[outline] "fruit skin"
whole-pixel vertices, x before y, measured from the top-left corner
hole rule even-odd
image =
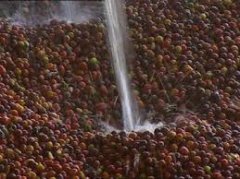
[[[79,68],[84,71],[87,71],[88,69],[87,63],[86,62],[82,62],[79,64]]]
[[[6,70],[4,66],[0,65],[0,75],[4,75],[6,72]]]
[[[181,148],[180,146],[179,152],[183,155],[188,155],[189,153],[189,151],[187,147],[183,146]]]
[[[224,178],[221,173],[221,172],[216,171],[216,173],[215,171],[212,175],[213,179],[223,179]]]
[[[204,169],[206,173],[210,174],[212,169],[211,168],[210,166],[205,166]]]
[[[104,112],[107,108],[108,107],[106,103],[102,102],[97,104],[96,105],[96,110],[99,111]]]
[[[90,65],[98,65],[99,63],[98,59],[94,57],[89,60]]]

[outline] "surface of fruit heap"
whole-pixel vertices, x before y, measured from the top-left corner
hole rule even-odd
[[[161,129],[156,129],[154,133],[146,132],[134,132],[127,134],[125,132],[105,134],[101,132],[98,127],[100,120],[105,120],[121,126],[121,109],[113,72],[106,42],[106,30],[104,24],[99,20],[77,25],[54,21],[47,25],[42,25],[35,27],[27,27],[12,25],[2,19],[0,23],[0,178],[88,178],[163,178],[195,178],[234,179],[240,178],[240,71],[240,58],[239,54],[240,42],[240,2],[232,0],[204,0],[199,2],[167,0],[127,0],[126,7],[131,36],[136,54],[136,58],[131,61],[130,75],[132,79],[132,86],[139,105],[148,120],[163,121],[167,124]]]

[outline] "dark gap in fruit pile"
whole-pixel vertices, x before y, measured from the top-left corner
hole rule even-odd
[[[99,124],[102,119],[114,125],[121,126],[121,108],[106,41],[106,32],[104,21],[98,18],[79,24],[53,20],[48,24],[43,24],[36,26],[13,25],[2,18],[0,24],[0,178],[46,178],[140,178],[156,179],[179,178],[214,178],[218,179],[229,178],[240,178],[240,90],[240,58],[239,54],[240,42],[240,1],[228,0],[216,1],[204,0],[200,1],[160,0],[126,0],[126,9],[128,17],[129,29],[135,51],[137,56],[129,61],[131,81],[135,96],[143,113],[144,117],[155,122],[163,121],[167,125],[161,129],[156,129],[154,133],[147,132],[132,132],[128,134],[124,132],[106,134],[99,132]],[[47,1],[39,4],[38,8],[51,6],[55,4]],[[9,5],[1,2],[3,9]],[[38,17],[45,21],[43,14]],[[6,9],[2,13],[6,16]],[[11,15],[11,11],[5,18]]]

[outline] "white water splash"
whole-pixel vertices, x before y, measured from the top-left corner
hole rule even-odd
[[[163,127],[163,123],[161,122],[154,124],[156,123],[150,123],[149,121],[145,121],[142,125],[137,125],[135,128],[136,131],[141,132],[148,131],[152,133],[154,133],[155,129],[161,128]]]
[[[103,14],[102,3],[95,1],[97,2],[91,1],[93,2],[85,1],[60,1],[60,10],[55,17],[57,19],[62,19],[68,22],[81,23],[86,22],[93,19],[98,18]]]
[[[0,7],[0,9],[8,9],[3,12],[10,22],[17,25],[32,26],[46,24],[48,24],[51,20],[64,21],[71,23],[83,23],[103,17],[103,7],[101,2],[93,1],[89,2],[89,1],[51,1],[47,2],[48,4],[44,4],[46,2],[34,1],[25,1],[20,3],[17,1],[12,2],[8,3],[5,2],[3,7]],[[10,10],[13,4],[15,8],[14,10]],[[11,13],[7,11],[13,11]]]
[[[164,126],[162,122],[156,123],[150,123],[149,121],[145,121],[143,124],[134,126],[134,129],[131,131],[124,130],[128,133],[126,134],[130,134],[132,131],[139,132],[143,132],[148,131],[152,133],[154,133],[155,130],[158,129],[162,128]],[[113,132],[113,131],[117,132],[121,132],[122,131],[112,126],[105,122],[101,122],[101,124],[103,128],[105,133],[107,134]]]

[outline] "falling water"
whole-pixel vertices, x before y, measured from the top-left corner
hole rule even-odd
[[[16,1],[2,1],[0,8],[0,16],[6,17],[12,24],[28,26],[34,26],[38,25],[47,24],[52,20],[71,22],[78,24],[87,22],[101,18],[103,15],[102,7],[102,3],[97,1],[43,1],[45,2],[39,1],[26,1],[22,2]]]
[[[126,22],[124,14],[121,0],[105,0],[106,16],[107,20],[108,32],[108,36],[112,54],[114,68],[119,91],[121,98],[121,102],[123,115],[124,125],[124,130],[129,131],[134,130],[137,123],[137,106],[134,106],[133,98],[131,94],[130,89],[129,81],[127,76],[126,57],[126,50],[124,47],[125,40],[127,40],[126,34],[124,32],[126,26]]]
[[[147,121],[140,123],[140,116],[138,111],[138,107],[136,102],[132,96],[130,88],[130,83],[128,77],[127,67],[126,60],[126,55],[130,53],[128,44],[129,44],[126,27],[127,27],[126,19],[126,15],[123,8],[123,0],[105,0],[106,17],[108,30],[108,36],[113,60],[113,64],[116,76],[116,78],[120,95],[123,114],[123,118],[124,130],[129,132],[130,131],[145,131],[147,130],[153,133],[156,128],[161,128],[163,125],[163,123],[154,124]]]
[[[61,15],[64,15],[65,20],[68,21],[72,22],[73,21],[73,17],[77,14],[75,14],[76,10],[76,3],[75,5],[74,1],[60,1],[61,5],[62,11],[63,14]]]
[[[102,5],[100,2],[94,1],[59,1],[59,6],[60,6],[59,10],[55,12],[54,17],[55,18],[59,20],[63,19],[64,20],[68,22],[81,23],[87,22],[94,19],[98,18],[102,16]]]

